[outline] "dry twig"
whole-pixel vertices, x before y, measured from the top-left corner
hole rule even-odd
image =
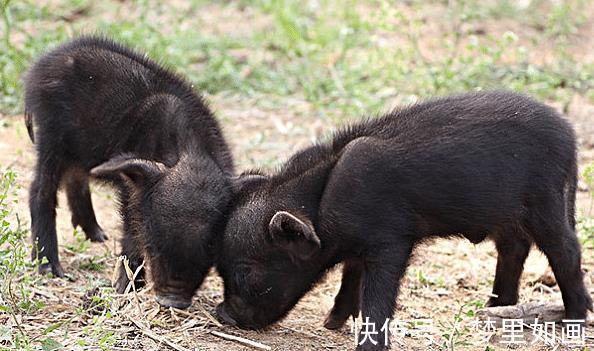
[[[264,350],[272,350],[271,347],[255,341],[250,340],[245,338],[232,335],[221,332],[215,331],[210,331],[211,334],[218,337],[228,340],[238,342],[245,345],[259,349]]]
[[[165,344],[175,350],[180,351],[190,351],[190,350],[173,342],[167,338],[156,334],[144,327],[139,323],[135,321],[132,318],[128,317],[126,318],[135,325],[139,330],[142,333],[148,337],[152,339],[161,343]]]

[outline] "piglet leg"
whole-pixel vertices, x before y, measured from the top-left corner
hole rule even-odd
[[[73,227],[80,226],[86,234],[86,238],[93,242],[102,242],[108,239],[101,227],[98,225],[92,204],[87,172],[83,169],[76,168],[70,171],[67,175],[65,180],[67,196],[69,205],[72,215],[72,223]]]
[[[341,328],[350,316],[356,318],[359,316],[362,285],[363,265],[361,261],[357,260],[349,260],[344,263],[341,287],[335,299],[334,305],[327,317],[324,323],[324,327],[332,330]]]
[[[403,240],[396,245],[391,247],[383,246],[369,251],[364,261],[362,312],[362,319],[359,332],[357,351],[384,350],[389,348],[389,322],[393,315],[395,306],[395,302],[398,292],[400,281],[405,272],[408,261],[414,244]]]
[[[57,277],[64,277],[64,271],[59,261],[57,236],[56,229],[56,220],[57,192],[62,172],[59,163],[52,160],[44,155],[40,155],[37,162],[35,177],[30,187],[29,202],[31,217],[31,228],[33,244],[32,259],[38,259],[41,261],[45,256],[47,263],[40,264],[38,268],[40,273],[44,274],[50,272]]]
[[[123,236],[121,240],[122,256],[127,256],[129,267],[133,273],[141,266],[144,259],[142,249],[143,245],[137,238],[138,234],[129,226],[134,216],[129,211],[128,203],[130,195],[126,190],[121,189],[119,194],[124,221]],[[117,280],[115,284],[115,288],[118,293],[124,293],[130,281],[123,265],[119,269]],[[145,284],[145,270],[143,267],[138,273],[135,279],[134,284],[137,289],[143,287]]]
[[[487,307],[515,305],[518,301],[518,292],[520,279],[523,269],[524,263],[529,253],[531,245],[530,240],[524,238],[525,234],[516,229],[497,234],[494,238],[498,254],[496,272],[493,289],[493,295],[487,303]]]

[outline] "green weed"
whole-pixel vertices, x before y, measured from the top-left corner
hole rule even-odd
[[[66,245],[66,249],[72,252],[77,253],[84,253],[87,251],[90,246],[90,241],[86,240],[86,238],[84,232],[78,229],[74,229],[73,231],[73,235],[75,239],[75,243],[70,243]]]
[[[590,190],[590,202],[589,209],[586,213],[578,215],[576,223],[576,228],[581,241],[583,245],[587,245],[591,248],[594,248],[594,217],[592,213],[592,210],[594,202],[594,163],[589,163],[584,169],[582,173],[582,178]]]
[[[469,319],[474,319],[476,315],[476,310],[480,309],[484,307],[484,303],[478,300],[465,303],[460,305],[452,321],[448,322],[439,322],[439,328],[442,332],[441,336],[442,340],[440,347],[443,350],[453,351],[459,347],[469,346],[468,338],[472,335],[473,330],[468,326]]]
[[[16,195],[18,187],[16,181],[17,177],[15,171],[8,170],[0,172],[0,264],[1,268],[0,273],[0,312],[7,314],[11,318],[11,322],[17,327],[14,331],[4,327],[0,332],[7,343],[18,349],[26,349],[30,347],[31,341],[21,327],[19,315],[30,314],[43,307],[43,303],[35,300],[32,296],[30,289],[36,278],[32,273],[34,264],[30,259],[31,246],[27,240],[27,231],[22,227],[19,215],[14,209],[18,201]]]

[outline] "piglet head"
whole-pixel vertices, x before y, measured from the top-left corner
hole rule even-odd
[[[249,191],[240,196],[235,202],[236,206],[230,213],[219,253],[217,268],[224,281],[225,291],[225,301],[217,307],[217,314],[223,322],[248,329],[260,329],[281,319],[313,285],[320,274],[320,266],[315,257],[321,248],[321,243],[311,222],[305,215],[293,210],[274,210],[279,204],[268,199],[267,190],[259,186],[251,186]]]
[[[122,156],[93,169],[92,174],[99,178],[108,179],[118,184],[121,191],[122,213],[124,221],[125,240],[133,241],[132,250],[140,250],[150,271],[157,302],[166,307],[186,308],[190,305],[193,295],[204,279],[214,262],[212,244],[214,234],[221,229],[222,215],[229,200],[229,185],[224,174],[206,158],[191,160],[183,157],[172,168],[157,162]]]

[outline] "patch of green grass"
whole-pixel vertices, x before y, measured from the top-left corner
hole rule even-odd
[[[255,99],[255,103],[273,104],[281,109],[287,97],[304,100],[320,118],[342,119],[378,112],[390,101],[407,102],[413,97],[450,93],[476,89],[505,88],[527,92],[543,97],[568,101],[572,94],[586,94],[594,88],[594,64],[575,58],[570,42],[586,21],[587,1],[572,0],[558,4],[545,1],[531,2],[527,8],[506,0],[483,3],[477,0],[437,2],[346,1],[248,0],[226,3],[194,0],[184,11],[148,0],[127,3],[107,1],[100,4],[82,0],[64,0],[41,6],[29,1],[2,0],[3,33],[0,62],[0,112],[17,113],[22,110],[22,74],[39,53],[77,33],[103,33],[148,52],[150,56],[169,65],[186,76],[201,90],[209,94],[237,94]],[[252,15],[248,20],[264,23],[257,30],[210,32],[194,14],[202,10],[204,6],[217,6],[221,12],[237,12],[238,22],[247,8]],[[529,31],[497,33],[484,26],[485,22],[504,19],[518,23],[520,28],[537,28]],[[551,44],[551,58],[544,63],[535,63],[530,51],[538,48],[530,44],[544,41]],[[28,35],[31,25],[49,28]],[[113,18],[122,11],[130,14],[121,18]],[[430,30],[436,20],[440,30]]]
[[[553,5],[552,9],[546,18],[545,32],[549,37],[562,38],[562,40],[567,40],[569,36],[578,33],[579,27],[585,23],[587,18],[583,11],[586,1],[584,0],[578,0],[576,1],[558,2]]]
[[[105,267],[104,263],[102,262],[97,262],[95,257],[92,257],[84,261],[79,264],[79,268],[83,270],[95,272],[100,272],[104,271]]]
[[[16,182],[16,173],[10,170],[0,171],[0,267],[0,312],[10,316],[12,323],[17,326],[14,330],[6,329],[0,330],[7,344],[17,349],[28,349],[31,345],[31,341],[28,335],[21,328],[20,316],[31,314],[45,305],[33,298],[30,289],[36,279],[33,272],[34,263],[30,261],[31,246],[27,240],[27,231],[22,227],[20,219],[14,209],[18,201],[16,194],[18,186]]]
[[[0,11],[2,15],[2,37],[0,41],[0,81],[0,113],[13,114],[22,112],[23,90],[23,76],[30,64],[32,59],[51,46],[62,41],[67,38],[66,28],[63,24],[59,23],[49,30],[39,30],[35,36],[31,35],[23,25],[36,19],[45,19],[51,16],[47,6],[28,1],[0,0]]]
[[[46,328],[31,335],[30,329],[23,327],[23,316],[40,314],[40,310],[47,306],[32,293],[34,287],[43,283],[44,278],[36,274],[35,269],[37,263],[30,260],[31,245],[28,239],[29,232],[24,228],[16,211],[18,185],[16,172],[10,170],[0,171],[0,268],[0,313],[9,317],[11,327],[0,325],[0,349],[31,350],[53,350],[64,349],[63,342],[73,343],[68,338],[68,328],[73,321],[86,314],[93,315],[85,331],[85,345],[108,351],[117,339],[113,332],[102,329],[103,323],[111,318],[114,312],[112,305],[112,288],[101,287],[109,284],[102,280],[93,279],[85,288],[89,292],[86,305],[74,309],[68,318],[49,324]],[[103,264],[91,259],[80,265],[82,269],[96,271],[104,269]],[[65,331],[62,338],[57,337],[61,328]]]

